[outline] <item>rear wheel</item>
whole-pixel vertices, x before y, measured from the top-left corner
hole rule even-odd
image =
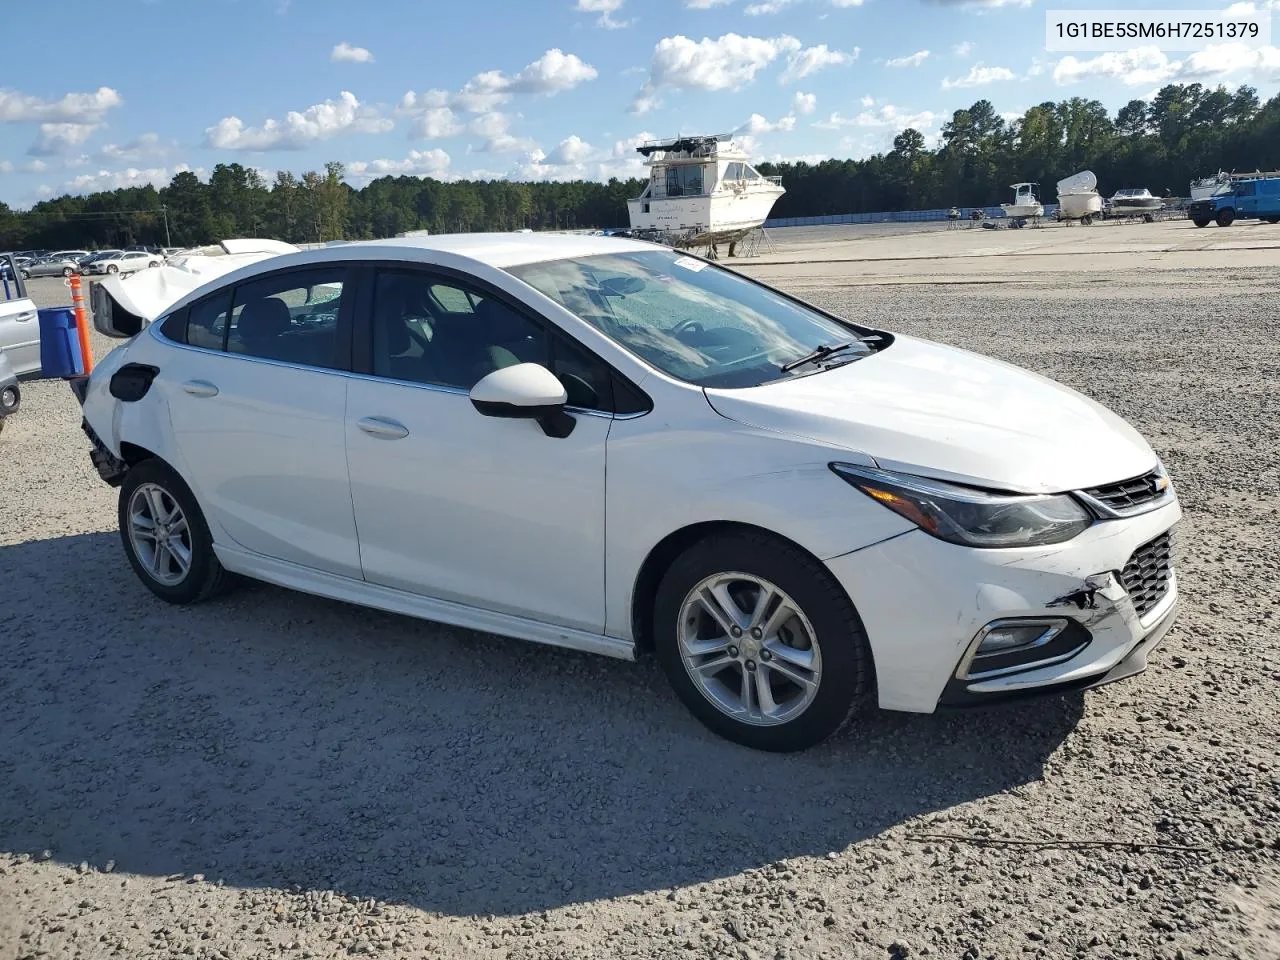
[[[1219,227],[1229,227],[1234,221],[1235,217],[1235,213],[1233,209],[1227,208],[1217,212],[1216,218],[1216,222]]]
[[[226,574],[215,554],[206,521],[192,493],[183,480],[163,462],[154,459],[142,462],[129,470],[120,488],[118,511],[121,538],[130,563],[140,580],[155,594],[168,602],[183,605],[198,602],[216,594],[224,584]]]
[[[18,385],[11,384],[0,389],[0,418],[9,416],[17,412],[21,403],[21,394]]]
[[[21,276],[25,280],[30,279],[30,271],[23,269],[19,271]]]
[[[800,751],[825,739],[842,727],[869,699],[874,686],[874,666],[861,621],[847,595],[825,567],[795,546],[764,534],[747,532],[715,535],[691,547],[673,563],[658,588],[654,620],[656,653],[677,695],[706,726],[723,737],[753,748],[774,751]]]

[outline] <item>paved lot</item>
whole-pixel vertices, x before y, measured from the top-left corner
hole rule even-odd
[[[1179,540],[1184,612],[1145,676],[1097,691],[996,712],[930,717],[875,715],[843,739],[798,756],[762,756],[712,738],[675,702],[655,664],[606,661],[367,611],[266,586],[249,586],[213,604],[179,611],[151,598],[127,567],[116,534],[114,493],[91,472],[72,394],[62,383],[29,383],[24,407],[0,441],[0,957],[331,957],[350,953],[408,957],[948,957],[1275,957],[1280,954],[1280,643],[1278,639],[1280,476],[1278,268],[1244,270],[1212,259],[1206,268],[1133,270],[1129,284],[1027,275],[996,286],[959,285],[965,266],[946,263],[941,283],[856,286],[838,269],[792,282],[806,296],[866,321],[997,355],[1064,381],[1130,417],[1167,460],[1188,514]],[[43,280],[36,295],[56,303],[64,288]]]

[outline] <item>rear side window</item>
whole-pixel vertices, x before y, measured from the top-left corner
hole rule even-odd
[[[223,351],[231,300],[231,291],[227,290],[198,302],[190,307],[185,342],[192,346]]]

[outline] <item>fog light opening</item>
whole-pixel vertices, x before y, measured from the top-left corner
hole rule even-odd
[[[957,679],[975,681],[1037,668],[1069,659],[1086,646],[1090,638],[1087,631],[1069,618],[1008,618],[990,622],[980,630],[971,643],[967,653],[958,666],[956,673]]]

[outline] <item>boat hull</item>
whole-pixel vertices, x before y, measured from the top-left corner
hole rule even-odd
[[[1137,213],[1150,213],[1163,209],[1164,203],[1162,199],[1153,197],[1132,201],[1112,199],[1112,214]]]
[[[779,197],[786,191],[782,188],[770,185],[736,192],[728,191],[707,196],[695,197],[628,200],[628,209],[631,229],[690,237],[698,242],[736,239],[762,225]]]
[[[1102,197],[1096,193],[1087,194],[1072,194],[1059,196],[1059,218],[1064,219],[1078,219],[1100,213],[1103,206]]]
[[[1006,217],[1015,218],[1041,217],[1044,213],[1044,209],[1042,204],[1037,203],[1035,204],[1002,204],[1001,207],[1004,212]]]

